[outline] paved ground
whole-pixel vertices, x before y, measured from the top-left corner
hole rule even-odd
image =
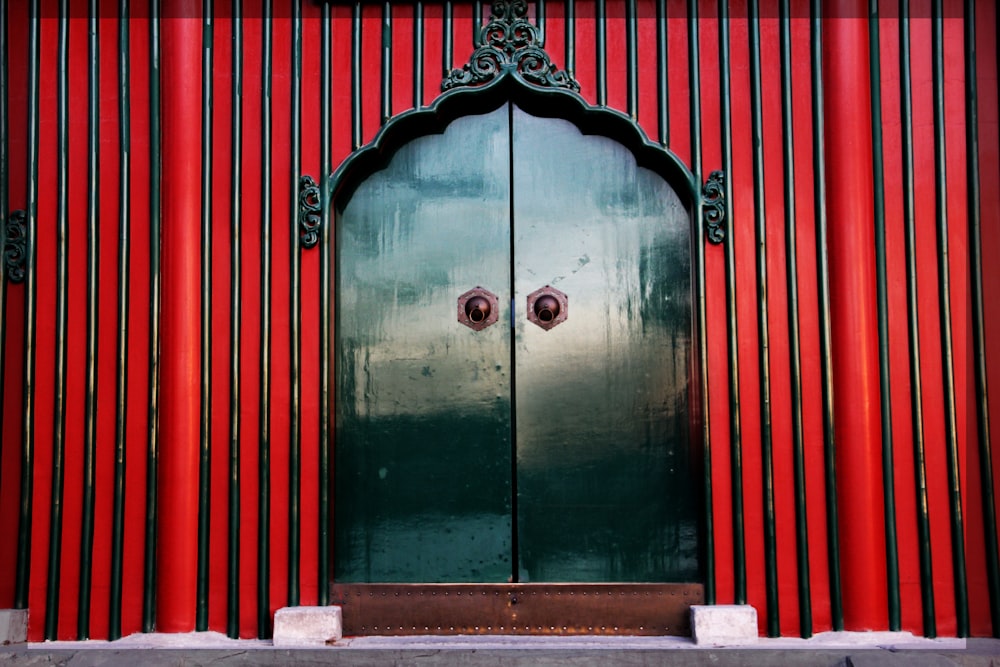
[[[56,642],[0,647],[0,665],[40,667],[46,665],[120,667],[209,665],[217,667],[288,665],[357,665],[362,667],[414,665],[420,667],[482,665],[492,667],[587,665],[622,665],[633,667],[672,665],[716,667],[765,665],[779,667],[938,667],[951,666],[1000,667],[1000,640],[928,640],[897,633],[825,633],[810,640],[790,639],[763,639],[751,647],[696,647],[690,640],[674,638],[425,637],[421,638],[353,638],[325,648],[276,649],[268,642],[249,640],[234,641],[212,632],[187,635],[135,635],[116,642]]]

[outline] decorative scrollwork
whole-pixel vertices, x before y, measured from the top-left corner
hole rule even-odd
[[[726,196],[724,172],[716,170],[710,174],[702,189],[703,219],[708,240],[714,244],[722,243],[725,238],[725,230],[724,225],[726,213],[725,200]]]
[[[480,30],[477,48],[462,69],[456,69],[446,76],[442,84],[442,90],[446,91],[457,87],[483,84],[509,73],[519,75],[526,81],[539,86],[561,88],[579,92],[580,86],[567,71],[557,69],[543,48],[544,43],[539,35],[538,28],[527,19],[528,6],[526,0],[493,0],[492,5],[492,15],[490,21]]]
[[[24,210],[15,210],[9,216],[5,224],[5,238],[3,252],[4,269],[9,280],[13,283],[20,283],[24,281],[27,258],[27,235],[26,214]]]
[[[321,201],[320,190],[314,179],[308,175],[300,176],[298,200],[299,205],[300,239],[302,246],[307,249],[315,247],[319,240],[319,232],[322,219],[320,214],[321,208]]]

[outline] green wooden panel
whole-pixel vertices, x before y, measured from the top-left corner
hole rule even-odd
[[[491,114],[456,119],[443,134],[420,138],[401,147],[385,169],[371,176],[355,192],[337,221],[337,322],[334,538],[334,578],[342,582],[506,582],[512,572],[509,299],[501,299],[500,323],[476,333],[456,321],[457,297],[477,285],[504,296],[509,293],[509,124],[506,106]]]
[[[518,310],[515,333],[519,576],[520,581],[639,582],[699,580],[697,498],[689,445],[688,375],[691,346],[690,221],[676,194],[660,176],[637,166],[632,153],[616,142],[602,137],[584,136],[568,121],[535,118],[515,108],[513,118],[515,299]],[[569,318],[548,332],[525,320],[526,295],[548,283],[569,295]]]
[[[339,582],[558,582],[676,582],[700,580],[696,475],[692,469],[688,399],[691,343],[690,223],[677,195],[660,176],[637,166],[631,152],[608,138],[583,135],[568,121],[535,118],[508,104],[490,115],[459,118],[443,133],[409,142],[355,192],[338,220],[334,577]],[[456,297],[476,285],[495,292],[501,305],[500,322],[478,333],[456,322]],[[527,321],[526,295],[549,284],[569,295],[569,319],[547,331]],[[512,480],[512,437],[516,458]]]

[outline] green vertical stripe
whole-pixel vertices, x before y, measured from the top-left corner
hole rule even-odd
[[[22,389],[21,474],[15,595],[14,606],[19,609],[27,609],[30,578],[31,554],[31,528],[33,509],[35,387],[36,277],[37,208],[39,192],[39,111],[40,17],[39,0],[31,0],[28,42],[28,74],[27,193],[27,240],[26,257],[28,264],[25,287],[25,334]]]
[[[565,33],[565,68],[568,73],[572,75],[575,71],[575,13],[575,0],[565,0],[565,23],[564,27]]]
[[[91,582],[94,531],[95,455],[96,436],[97,380],[96,374],[99,321],[98,316],[100,287],[98,274],[100,241],[99,215],[100,207],[99,195],[100,103],[98,9],[96,0],[90,0],[88,24],[88,91],[87,236],[85,406],[82,516],[81,521],[80,566],[78,598],[77,640],[89,639]]]
[[[975,6],[974,0],[965,0],[965,36],[966,127],[970,263],[970,283],[973,314],[973,356],[975,360],[975,395],[980,477],[988,585],[993,636],[1000,637],[1000,557],[998,553],[994,482],[991,463],[993,459],[990,433],[983,305],[980,178],[979,162],[977,56],[976,49]]]
[[[329,604],[330,564],[330,492],[330,442],[332,434],[330,416],[331,272],[331,247],[329,178],[332,170],[331,108],[332,104],[331,30],[329,4],[322,6],[320,125],[321,220],[320,227],[320,288],[320,372],[319,485],[319,511],[318,540],[319,545],[318,580],[318,602],[320,606]],[[419,1],[415,10],[415,25],[422,20],[422,8]],[[421,106],[416,91],[420,88],[415,80],[415,106]],[[422,52],[422,43],[419,51],[415,50],[415,67]]]
[[[124,516],[124,508],[126,497],[126,431],[128,382],[129,296],[131,217],[131,161],[130,90],[130,17],[129,0],[119,0],[117,69],[118,74],[119,169],[120,177],[118,218],[119,230],[117,286],[116,369],[116,416],[110,593],[109,624],[109,640],[121,638]]]
[[[917,520],[924,635],[936,637],[936,626],[930,529],[923,423],[920,341],[919,337],[915,222],[912,100],[911,87],[909,10],[907,0],[900,0],[899,42],[900,58],[900,101],[902,132],[903,210],[905,232],[909,359],[915,478],[917,505]]]
[[[212,0],[203,0],[202,57],[201,154],[201,238],[200,379],[200,424],[197,565],[196,631],[208,630],[209,579],[210,575],[211,471],[211,438],[212,388],[211,364],[212,344],[212,255],[213,232],[212,197],[213,100],[214,44],[213,9]]]
[[[638,118],[638,34],[638,24],[636,0],[626,0],[626,46],[627,68],[627,109],[629,116],[636,122]]]
[[[794,483],[796,518],[796,542],[800,635],[805,638],[812,636],[812,622],[807,508],[802,407],[802,388],[798,288],[796,208],[795,201],[795,164],[791,51],[791,20],[788,0],[781,0],[780,8],[781,24],[780,42],[781,64],[782,103],[785,240],[790,373],[792,408]]]
[[[392,18],[390,1],[384,0],[382,10],[381,58],[381,124],[386,122],[392,117]]]
[[[443,42],[441,45],[441,76],[446,77],[451,70],[451,65],[455,58],[455,42],[452,30],[452,13],[451,0],[446,0],[442,11],[441,24],[441,38]],[[357,144],[354,148],[358,148]]]
[[[536,8],[536,24],[539,30],[540,46],[544,46],[545,36],[545,25],[546,13],[545,0],[536,0],[535,4]],[[479,2],[473,3],[478,6]]]
[[[755,229],[755,260],[757,289],[758,359],[760,379],[760,402],[764,544],[767,634],[772,637],[780,635],[780,625],[777,571],[775,499],[772,443],[769,344],[769,321],[767,275],[767,217],[766,213],[761,80],[759,16],[758,0],[750,0],[748,8],[749,12],[750,83],[751,95],[753,186]],[[733,235],[727,234],[728,246],[732,245]],[[731,347],[731,356],[734,360],[738,351]],[[720,6],[720,26],[722,21]]]
[[[596,80],[596,97],[598,105],[603,106],[607,105],[607,75],[606,56],[607,48],[606,25],[606,0],[596,0],[595,13],[595,30]]]
[[[701,426],[703,481],[704,546],[703,554],[706,604],[716,603],[713,502],[712,489],[711,431],[709,421],[708,367],[704,223],[702,212],[701,198],[696,195],[694,208],[695,228],[693,243],[695,250],[697,266],[697,290],[699,341],[699,379],[701,403]],[[690,92],[689,102],[691,157],[692,173],[696,187],[702,183],[700,62],[699,31],[697,0],[688,0],[688,72]]]
[[[901,625],[898,556],[896,528],[894,465],[891,396],[891,381],[889,347],[887,278],[886,273],[884,167],[882,126],[880,44],[878,0],[869,0],[870,71],[872,104],[874,211],[879,343],[880,399],[885,535],[886,541],[887,590],[890,631],[900,631]]]
[[[231,151],[230,234],[230,260],[231,274],[230,307],[229,444],[228,535],[227,636],[239,638],[240,589],[241,456],[240,409],[241,405],[242,311],[243,186],[242,153],[243,130],[242,126],[243,42],[242,0],[232,0]]]
[[[291,273],[289,283],[290,295],[290,385],[289,482],[288,587],[288,606],[299,605],[300,587],[300,487],[301,461],[301,385],[301,295],[300,286],[301,264],[301,247],[298,240],[299,224],[298,190],[301,167],[301,92],[302,70],[302,33],[301,0],[294,0],[292,7],[292,38],[291,121],[291,168],[290,181],[291,195],[290,218],[291,222],[290,263]]]
[[[969,636],[969,626],[965,552],[958,435],[957,429],[954,367],[952,335],[947,197],[944,76],[944,58],[943,11],[942,0],[932,2],[932,40],[935,177],[939,314],[940,320],[947,465],[953,575],[958,637]]]
[[[735,235],[733,225],[732,178],[732,148],[730,70],[730,50],[728,4],[725,0],[719,0],[719,27],[720,101],[722,168],[727,176],[726,186],[726,296],[730,414],[730,448],[731,460],[734,546],[734,574],[735,602],[743,605],[746,601],[746,576],[742,468],[742,447],[739,385],[738,336],[736,301]]]
[[[261,209],[260,226],[261,262],[260,285],[260,346],[259,369],[260,376],[258,420],[258,550],[257,587],[257,633],[259,638],[268,638],[271,633],[270,598],[270,426],[271,364],[271,280],[272,266],[270,229],[272,209],[271,183],[272,131],[271,101],[273,78],[272,66],[273,54],[272,0],[264,0],[262,11],[262,49],[261,144]]]
[[[352,42],[351,65],[351,105],[352,149],[356,150],[362,146],[362,102],[361,98],[362,74],[361,60],[362,38],[361,3],[356,1],[353,5],[352,16]]]
[[[810,72],[812,99],[813,186],[816,235],[816,252],[819,313],[823,430],[825,504],[827,531],[827,556],[829,576],[831,619],[834,632],[844,629],[840,570],[836,478],[834,422],[834,397],[832,385],[832,371],[829,272],[827,249],[827,228],[825,172],[824,123],[824,92],[822,84],[822,24],[820,0],[810,0]]]
[[[161,281],[160,265],[161,197],[161,141],[160,122],[159,17],[160,9],[159,0],[150,0],[149,47],[150,66],[149,77],[149,132],[150,170],[149,177],[150,199],[149,203],[150,237],[149,253],[150,269],[149,297],[150,309],[149,313],[147,443],[143,601],[142,631],[147,633],[155,631],[156,591],[156,531],[158,516],[157,493],[157,477],[159,434],[158,426],[159,388],[160,307]]]
[[[422,0],[416,0],[414,4],[413,45],[413,108],[419,108],[423,106],[424,71],[424,6]],[[326,169],[323,171],[324,177],[330,169]],[[325,3],[324,8],[329,7]],[[327,192],[324,187],[323,192]]]
[[[472,8],[471,33],[473,49],[475,49],[478,44],[479,30],[482,23],[482,6],[480,0],[474,0],[472,3]]]
[[[657,0],[657,102],[658,134],[659,142],[666,147],[670,142],[669,115],[669,95],[668,62],[669,62],[667,13],[666,0]]]
[[[69,15],[68,0],[60,0],[59,9],[57,69],[57,215],[55,356],[53,449],[48,566],[44,634],[46,640],[57,640],[61,565],[61,552],[64,482],[66,383],[68,336],[67,310],[68,302],[69,204],[68,198],[69,178]]]

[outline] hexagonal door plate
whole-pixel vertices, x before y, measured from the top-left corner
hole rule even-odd
[[[485,329],[498,321],[498,297],[488,290],[478,286],[464,293],[458,298],[457,307],[458,322],[474,330],[479,331]]]
[[[555,288],[548,285],[527,295],[527,314],[529,321],[544,329],[549,330],[563,322],[568,318],[568,295]]]

